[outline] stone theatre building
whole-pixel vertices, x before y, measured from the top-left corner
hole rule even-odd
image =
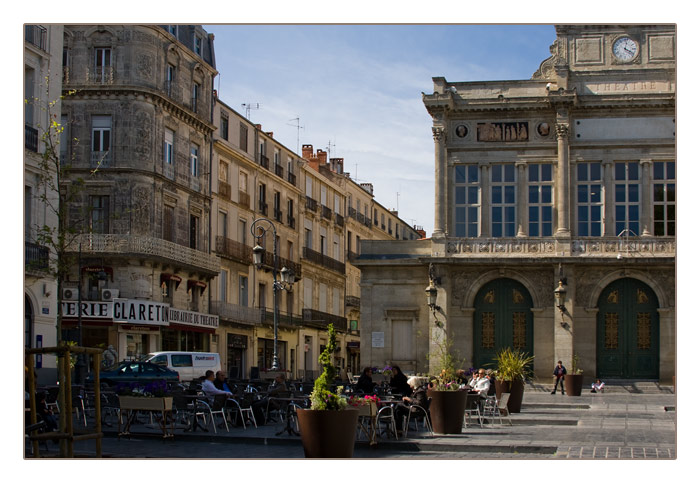
[[[432,337],[444,326],[466,367],[488,367],[498,350],[508,346],[534,355],[535,376],[548,378],[557,359],[569,367],[575,354],[586,378],[668,380],[675,373],[676,351],[675,255],[676,251],[676,149],[675,138],[676,78],[676,33],[673,25],[648,26],[558,25],[551,53],[528,81],[449,82],[441,77],[434,78],[434,92],[422,97],[432,121],[435,147],[435,231],[430,239],[415,241],[364,241],[356,265],[362,269],[362,365],[398,364],[406,371],[428,372]],[[437,300],[429,308],[425,286],[437,289]]]

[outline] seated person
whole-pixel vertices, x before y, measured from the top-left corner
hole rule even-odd
[[[410,396],[404,396],[402,399],[402,404],[399,404],[395,407],[394,416],[397,428],[400,434],[402,431],[404,422],[409,413],[409,407],[413,405],[420,406],[428,412],[429,402],[427,395],[427,391],[426,387],[420,384],[420,379],[414,376],[408,379],[407,384],[412,388],[412,392]],[[422,415],[422,413],[418,413],[418,415]]]
[[[58,429],[58,425],[54,415],[52,411],[48,406],[46,402],[46,395],[43,391],[37,394],[37,398],[38,398],[36,407],[37,415],[45,422],[46,426],[46,431],[55,431]]]
[[[272,411],[277,411],[281,409],[285,403],[276,400],[275,398],[280,397],[287,396],[288,390],[285,380],[285,374],[276,374],[274,382],[268,389],[268,395],[261,402],[266,411],[267,416]],[[255,409],[255,404],[253,406]]]
[[[392,393],[397,394],[401,394],[402,396],[406,396],[411,395],[413,391],[411,387],[407,383],[408,378],[401,370],[398,366],[392,366],[392,376],[390,379],[389,384]]]
[[[229,386],[223,371],[217,371],[215,379],[213,383],[216,388],[222,391],[227,391],[233,394],[234,392]]]
[[[474,384],[473,389],[468,392],[473,393],[478,393],[482,399],[485,399],[488,393],[490,386],[490,379],[486,376],[484,368],[478,370],[478,381]]]
[[[467,385],[468,385],[469,389],[473,389],[476,384],[477,383],[479,378],[478,371],[474,371],[473,373],[472,371],[472,376]]]
[[[233,395],[230,391],[222,390],[217,388],[214,383],[215,377],[215,373],[210,370],[206,370],[204,381],[202,383],[202,392],[212,400],[215,395],[224,394],[228,396],[228,397],[232,397]]]
[[[368,394],[372,394],[376,385],[372,380],[371,376],[372,372],[370,367],[365,367],[363,371],[356,384],[356,391],[361,392]]]
[[[595,384],[594,382],[591,386],[592,388],[591,393],[604,392],[604,389],[605,383],[600,380],[601,379],[596,379]]]

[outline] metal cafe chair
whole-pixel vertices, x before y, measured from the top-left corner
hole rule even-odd
[[[418,431],[418,424],[421,418],[425,428],[429,431],[431,436],[434,436],[432,426],[430,422],[429,413],[429,407],[431,399],[428,399],[428,410],[419,405],[410,405],[408,415],[405,421],[404,434],[407,434],[410,427],[410,423],[413,415],[414,426],[415,424],[416,431]]]
[[[376,420],[377,434],[381,436],[382,423],[385,423],[385,428],[384,435],[389,431],[393,432],[395,439],[398,439],[398,433],[394,416],[394,409],[393,405],[388,405],[379,409],[377,413]]]
[[[227,402],[229,414],[233,414],[234,418],[233,422],[237,425],[237,419],[240,415],[241,420],[244,430],[247,429],[246,424],[246,419],[250,420],[257,429],[257,425],[253,411],[251,406],[244,408],[241,405],[235,398],[229,398]]]

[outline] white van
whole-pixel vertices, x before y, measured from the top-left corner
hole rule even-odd
[[[217,353],[173,351],[171,352],[155,352],[148,355],[146,361],[163,366],[178,372],[180,376],[180,381],[185,382],[193,380],[204,376],[207,370],[211,370],[215,373],[221,369],[220,355]]]

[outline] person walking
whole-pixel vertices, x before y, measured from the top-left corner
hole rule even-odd
[[[550,394],[555,394],[558,386],[561,382],[561,386],[562,396],[564,393],[564,379],[567,372],[565,367],[563,365],[561,360],[559,360],[554,370],[553,374],[556,378],[555,385],[553,390]]]

